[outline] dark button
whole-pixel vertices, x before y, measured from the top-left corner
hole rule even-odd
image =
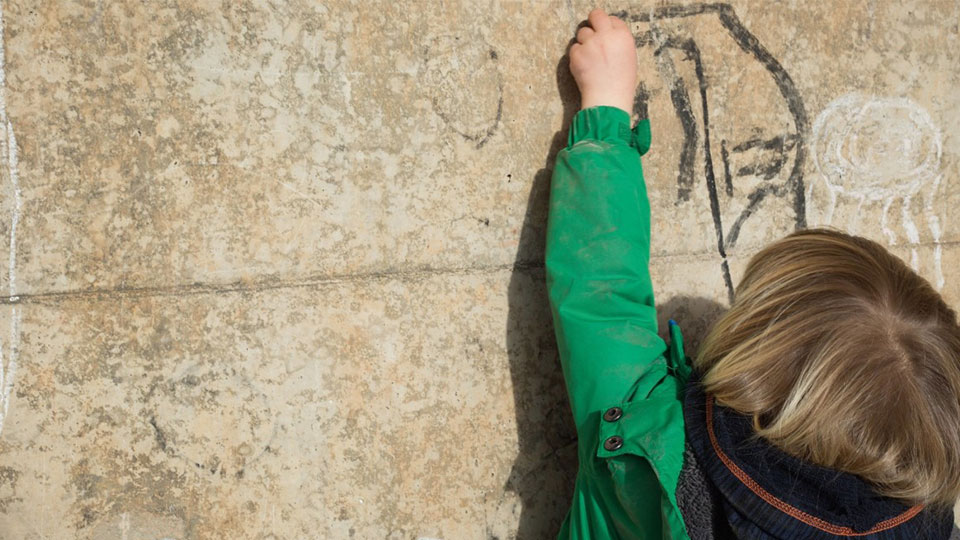
[[[615,451],[619,449],[623,446],[623,438],[619,436],[611,436],[604,441],[604,448],[608,451]]]
[[[615,422],[622,417],[622,409],[619,407],[612,407],[607,410],[603,415],[603,419],[608,422]]]

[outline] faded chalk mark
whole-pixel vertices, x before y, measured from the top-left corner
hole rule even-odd
[[[502,123],[504,100],[504,85],[499,66],[499,55],[482,37],[474,35],[449,34],[434,37],[423,51],[424,59],[422,78],[434,111],[447,127],[475,145],[477,149],[482,148],[495,134]]]
[[[276,436],[278,424],[265,392],[261,391],[252,380],[237,373],[228,361],[221,364],[202,362],[184,366],[178,374],[151,389],[151,413],[147,420],[154,433],[154,438],[158,448],[167,455],[178,459],[189,468],[201,474],[242,478],[245,467],[262,457]]]
[[[942,175],[938,175],[932,183],[930,189],[926,190],[924,194],[924,211],[928,226],[934,241],[934,266],[937,273],[936,278],[936,286],[937,290],[941,290],[945,284],[945,279],[942,267],[942,232],[939,218],[933,208],[933,202],[936,193],[942,180]]]
[[[20,326],[20,307],[15,305],[12,309],[10,322],[9,357],[6,369],[1,375],[0,382],[2,382],[2,411],[0,411],[0,432],[2,432],[3,425],[7,415],[9,404],[17,369],[17,361],[19,350]],[[2,363],[2,355],[0,355],[0,363]]]
[[[901,227],[911,251],[910,264],[916,271],[919,267],[920,234],[911,211],[913,200],[921,193],[924,204],[923,209],[934,246],[934,267],[936,287],[941,290],[945,282],[941,263],[942,253],[940,220],[933,208],[933,199],[941,181],[942,135],[923,107],[908,98],[884,98],[847,94],[830,102],[818,116],[813,127],[813,157],[820,176],[828,191],[826,205],[811,214],[819,214],[817,225],[832,225],[838,201],[856,201],[857,207],[848,224],[849,232],[857,234],[865,205],[882,204],[880,227],[889,245],[896,245],[898,235],[890,225],[889,215],[894,204],[899,201]]]
[[[12,124],[7,115],[6,94],[4,27],[2,4],[0,4],[0,128],[5,136],[6,144],[2,149],[12,192],[12,202],[8,268],[9,296],[14,303],[18,301],[16,282],[17,231],[22,204],[20,191],[17,144]],[[7,359],[5,367],[0,350],[0,432],[1,434],[9,409],[9,404],[17,369],[20,333],[20,306],[12,306],[10,316],[10,330]]]
[[[121,534],[121,540],[128,540],[129,536],[130,528],[130,520],[128,512],[122,512],[119,526]]]
[[[278,181],[279,185],[284,188],[300,196],[301,199],[308,201],[316,205],[322,209],[327,208],[319,200],[298,190],[292,186],[282,181]]]

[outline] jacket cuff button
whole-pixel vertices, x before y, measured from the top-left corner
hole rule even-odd
[[[619,436],[611,436],[605,440],[603,445],[606,451],[615,451],[620,449],[623,445],[623,438]]]
[[[619,407],[611,407],[604,413],[603,418],[606,422],[615,422],[622,417],[622,409]]]

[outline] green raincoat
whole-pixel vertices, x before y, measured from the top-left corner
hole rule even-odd
[[[649,121],[644,120],[631,130],[629,114],[615,107],[595,107],[578,112],[571,125],[568,146],[558,154],[552,180],[546,251],[547,284],[561,362],[578,435],[579,468],[571,507],[560,531],[559,538],[587,538],[688,539],[675,495],[683,458],[685,436],[681,397],[689,372],[679,328],[670,322],[670,347],[659,337],[649,266],[650,240],[650,210],[640,159],[650,146]]]

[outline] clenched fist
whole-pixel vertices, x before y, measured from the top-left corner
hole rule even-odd
[[[577,43],[573,44],[569,52],[571,72],[577,82],[581,95],[581,108],[585,109],[590,107],[603,105],[621,108],[629,114],[631,112],[637,81],[637,64],[635,43],[632,34],[623,20],[607,15],[601,8],[592,10],[588,17],[589,26],[582,27],[577,34]]]

